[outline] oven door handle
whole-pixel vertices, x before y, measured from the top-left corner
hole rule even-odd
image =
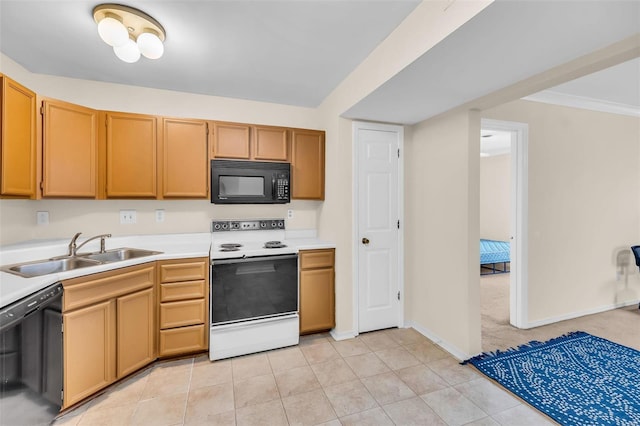
[[[239,263],[255,262],[260,261],[283,260],[298,258],[298,254],[291,254],[289,255],[279,255],[265,256],[251,257],[239,258],[223,259],[217,260],[215,259],[211,261],[211,266],[219,265]]]

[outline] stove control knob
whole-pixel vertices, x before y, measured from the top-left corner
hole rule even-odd
[[[266,222],[260,222],[260,227],[265,228],[266,228],[267,224]]]
[[[224,222],[223,224],[222,222],[222,229],[228,229],[228,223]]]
[[[272,222],[271,223],[271,227],[272,229],[276,228],[276,222],[274,221]]]
[[[284,223],[283,221],[279,221],[277,226],[279,227],[277,228],[283,229],[284,227]]]
[[[221,224],[217,222],[215,223],[214,224],[214,230],[220,230],[221,228]]]

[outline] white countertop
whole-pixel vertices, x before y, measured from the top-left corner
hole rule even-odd
[[[5,272],[0,272],[0,307],[3,307],[50,285],[64,280],[159,260],[199,257],[210,257],[211,233],[193,233],[191,234],[170,234],[114,237],[106,239],[106,250],[126,247],[159,251],[163,253],[154,255],[82,268],[59,273],[30,278],[26,278]],[[69,239],[64,240],[39,240],[4,246],[0,247],[0,265],[2,266],[25,262],[48,259],[57,256],[65,255],[68,249]],[[287,230],[286,243],[293,245],[299,250],[335,248],[335,244],[317,239],[315,230]],[[99,251],[99,240],[95,240],[80,249],[79,253],[95,252]],[[82,235],[77,242],[82,243],[88,236]]]

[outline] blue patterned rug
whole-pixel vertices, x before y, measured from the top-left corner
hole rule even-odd
[[[640,425],[640,351],[579,331],[544,342],[531,342],[516,349],[482,354],[464,362],[470,363],[486,375],[562,425]]]

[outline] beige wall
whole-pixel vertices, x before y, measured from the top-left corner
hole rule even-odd
[[[352,204],[353,196],[352,183],[353,175],[353,140],[352,121],[339,117],[348,109],[489,5],[493,0],[468,1],[432,0],[422,2],[323,102],[318,109],[323,128],[327,133],[326,158],[327,169],[326,181],[327,189],[325,201],[318,211],[318,219],[320,236],[335,242],[337,246],[336,267],[336,337],[347,337],[359,333],[354,323],[353,294],[355,283],[353,279],[353,230]]]
[[[54,238],[70,238],[76,231],[88,235],[108,232],[117,235],[160,233],[208,232],[211,219],[244,218],[287,217],[287,209],[293,209],[294,216],[286,224],[291,229],[312,229],[317,227],[317,211],[322,203],[307,201],[294,201],[288,205],[252,206],[227,206],[213,205],[206,200],[173,200],[169,201],[139,200],[45,200],[34,201],[1,199],[0,206],[0,244],[8,244],[31,239]],[[43,96],[51,97],[99,109],[243,122],[306,128],[320,128],[317,110],[313,109],[184,93],[41,75],[30,73],[3,54],[0,58],[0,71]],[[137,224],[123,225],[119,223],[119,209],[135,209],[137,213]],[[46,226],[36,226],[36,211],[49,211],[50,224]],[[165,222],[155,223],[155,209],[165,209]]]
[[[422,2],[331,94],[317,109],[303,108],[79,80],[32,74],[5,56],[0,56],[0,70],[41,94],[98,109],[115,110],[172,116],[213,119],[319,129],[326,130],[326,201],[317,203],[293,202],[294,218],[293,226],[300,228],[317,226],[320,236],[336,243],[336,336],[346,336],[357,334],[353,321],[352,208],[352,136],[351,121],[340,117],[344,112],[489,5],[493,0],[464,1],[435,0]],[[67,237],[71,231],[81,230],[88,234],[103,232],[130,234],[154,232],[180,232],[202,231],[208,229],[208,219],[241,215],[245,217],[264,216],[262,209],[248,206],[240,212],[213,206],[203,201],[25,201],[1,200],[0,205],[0,244],[26,239],[48,237],[59,229],[59,237]],[[121,225],[117,224],[117,211],[124,207],[138,209],[139,225]],[[50,210],[52,223],[47,229],[35,226],[35,212],[39,210]],[[166,223],[160,227],[153,220],[153,210],[163,207],[167,213]],[[104,224],[112,224],[107,231]],[[283,215],[279,210],[272,214]]]
[[[478,269],[479,249],[478,245],[479,231],[479,148],[480,120],[477,112],[451,114],[423,122],[412,127],[410,139],[405,138],[405,213],[406,229],[411,231],[405,233],[405,283],[407,296],[405,303],[407,320],[429,334],[444,340],[444,346],[456,353],[473,354],[480,352],[479,273]]]
[[[529,124],[528,164],[529,176],[528,271],[528,297],[529,323],[534,324],[609,308],[640,299],[640,275],[634,270],[626,288],[624,279],[617,280],[615,259],[618,251],[640,241],[640,118],[603,113],[526,101],[516,101],[481,112],[483,118],[521,122]]]
[[[510,235],[510,207],[511,157],[510,153],[501,155],[480,158],[480,238],[497,240],[502,241],[509,241]]]

